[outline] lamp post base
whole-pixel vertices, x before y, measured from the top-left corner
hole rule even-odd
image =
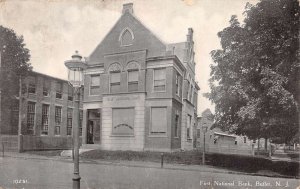
[[[74,173],[72,180],[73,180],[73,189],[80,189],[80,182],[81,178],[79,174],[78,173]]]

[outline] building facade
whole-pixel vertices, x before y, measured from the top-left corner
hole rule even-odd
[[[209,109],[206,109],[206,110],[202,112],[202,116],[198,117],[197,130],[197,148],[201,150],[203,150],[205,144],[205,148],[206,152],[217,153],[236,154],[240,154],[249,155],[253,154],[253,141],[248,139],[246,136],[240,136],[228,133],[229,132],[224,132],[219,128],[212,128],[214,121],[213,115]],[[205,136],[205,143],[204,140],[204,134]],[[207,130],[205,128],[206,126]]]
[[[133,12],[133,3],[123,5],[122,15],[106,36],[86,60],[88,65],[85,76],[83,107],[83,119],[82,140],[84,148],[97,148],[109,150],[164,151],[188,150],[195,147],[195,134],[197,113],[197,96],[199,88],[195,80],[195,67],[193,45],[193,30],[188,28],[187,40],[181,43],[171,44],[166,44],[159,39],[136,18]]]
[[[1,139],[8,148],[17,148],[18,134],[21,134],[22,145],[21,149],[26,150],[49,149],[68,149],[72,147],[73,121],[77,121],[72,118],[78,116],[73,114],[74,105],[73,104],[73,90],[67,81],[56,78],[36,72],[30,72],[29,75],[22,79],[21,89],[16,90],[16,98],[12,101],[11,106],[8,110],[2,112],[3,117],[2,122],[1,134]],[[81,121],[82,119],[82,109],[81,111]],[[21,101],[19,97],[21,93]],[[19,122],[19,117],[22,120]]]

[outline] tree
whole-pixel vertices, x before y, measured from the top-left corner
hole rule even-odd
[[[0,78],[1,100],[1,111],[3,112],[11,108],[12,100],[18,95],[19,85],[19,80],[20,76],[26,76],[28,72],[32,69],[29,61],[30,57],[29,50],[25,46],[24,40],[22,36],[17,36],[15,32],[11,29],[6,28],[0,25],[0,48],[1,54],[0,58],[1,58]]]
[[[215,125],[225,130],[228,130],[237,134],[243,134],[253,139],[262,137],[266,138],[277,137],[281,137],[286,143],[298,132],[299,114],[299,77],[300,73],[299,70],[300,64],[299,57],[300,53],[299,48],[299,5],[297,0],[262,0],[255,5],[247,4],[244,13],[245,17],[243,26],[240,24],[236,16],[231,16],[230,25],[217,34],[219,38],[220,36],[222,49],[214,50],[210,53],[214,62],[211,66],[211,73],[210,84],[211,92],[205,95],[215,104]]]

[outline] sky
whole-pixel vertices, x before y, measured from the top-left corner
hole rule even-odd
[[[198,95],[198,114],[200,115],[205,109],[210,108],[214,113],[214,106],[207,98],[203,97],[204,93],[210,92],[208,80],[210,77],[210,64],[213,64],[210,54],[211,50],[220,49],[220,40],[216,34],[229,25],[229,21],[232,15],[237,15],[240,21],[243,21],[243,12],[247,1],[254,5],[258,0],[22,0],[0,0],[0,25],[11,28],[19,35],[23,35],[26,46],[30,51],[33,70],[42,73],[63,79],[67,79],[67,70],[64,65],[64,61],[70,59],[72,54],[77,50],[84,56],[88,57],[109,31],[120,17],[122,10],[122,5],[126,3],[133,3],[134,13],[137,18],[148,28],[165,43],[185,42],[187,33],[189,27],[192,27],[194,31],[194,42],[196,69],[196,80],[201,89]]]

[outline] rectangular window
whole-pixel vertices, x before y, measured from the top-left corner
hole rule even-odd
[[[248,142],[247,141],[246,137],[244,137],[244,143]]]
[[[113,123],[112,134],[119,135],[133,135],[134,133],[134,108],[114,108],[113,111]]]
[[[201,135],[200,129],[197,129],[197,138],[200,138],[200,133]]]
[[[180,76],[177,72],[176,77],[176,81],[175,79],[176,83],[176,95],[180,96]]]
[[[45,104],[43,104],[42,107],[42,129],[41,134],[44,135],[48,135],[49,119],[49,105]]]
[[[190,102],[193,103],[194,99],[193,101],[194,95],[194,88],[195,87],[191,86],[191,91],[190,95],[191,93]]]
[[[60,82],[56,82],[56,98],[58,99],[62,99],[62,83]]]
[[[14,128],[18,128],[19,112],[19,102],[18,100],[14,100],[12,104],[12,113],[11,111],[12,116],[11,123]]]
[[[69,101],[73,101],[73,94],[74,96],[73,87],[69,85],[68,85],[68,99]]]
[[[174,136],[177,137],[178,137],[179,129],[179,116],[177,113],[175,116],[175,129],[174,127],[175,132]]]
[[[58,135],[60,135],[60,131],[61,123],[62,120],[61,115],[62,107],[58,106],[55,106],[55,133],[53,134]]]
[[[155,69],[154,72],[154,91],[165,91],[166,89],[166,69]]]
[[[36,78],[34,77],[29,77],[29,80],[28,93],[33,94],[37,93],[36,92]]]
[[[34,134],[35,117],[35,102],[28,102],[27,109],[27,133],[30,134]]]
[[[100,75],[91,75],[90,86],[90,95],[99,95],[100,93]]]
[[[188,84],[187,91],[187,97],[186,95],[187,100],[189,100],[190,92],[190,83],[191,82],[187,81],[187,86]]]
[[[128,74],[128,90],[129,92],[134,91],[138,91],[138,79],[139,75],[137,70],[133,70],[135,71],[129,71]]]
[[[187,115],[187,134],[186,132],[187,136],[187,139],[191,139],[191,124],[192,116],[191,115]]]
[[[116,93],[120,92],[120,72],[111,72],[110,75],[110,93]]]
[[[151,133],[154,134],[165,134],[167,131],[167,108],[165,107],[155,107],[151,108]]]
[[[44,79],[43,84],[43,96],[49,96],[49,92],[51,87],[50,80],[46,79]]]
[[[73,110],[72,108],[68,108],[67,111],[67,135],[72,135],[72,124]]]

